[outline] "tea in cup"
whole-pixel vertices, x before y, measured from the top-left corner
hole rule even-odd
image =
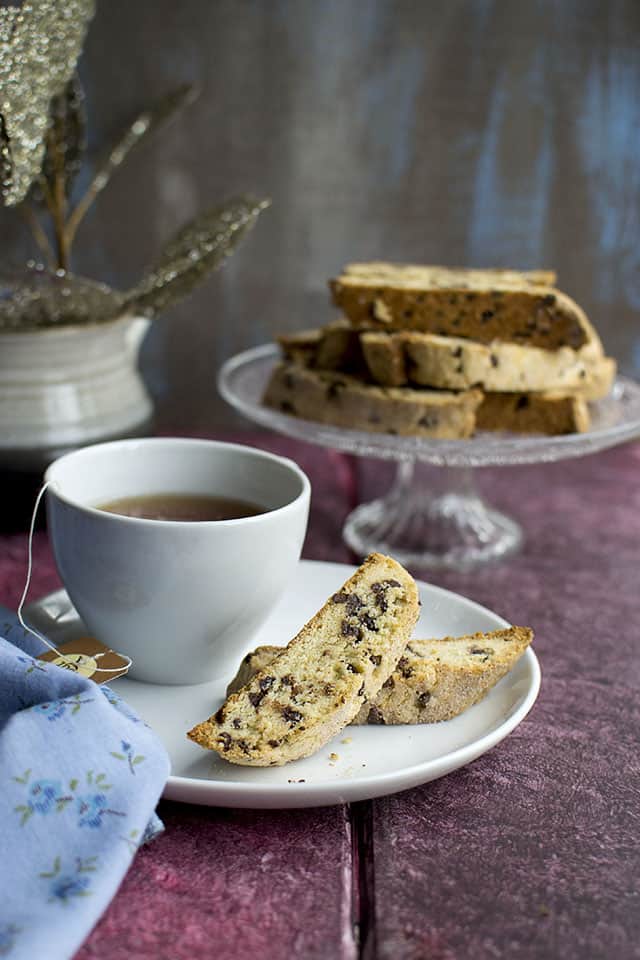
[[[254,448],[215,441],[173,438],[145,438],[98,444],[62,456],[46,470],[48,527],[57,567],[73,605],[90,632],[104,644],[134,660],[129,675],[134,679],[165,684],[191,684],[233,673],[254,636],[285,589],[298,562],[306,530],[310,495],[309,479],[294,462]]]

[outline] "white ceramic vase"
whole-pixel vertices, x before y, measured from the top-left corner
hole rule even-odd
[[[149,426],[153,411],[151,398],[138,371],[139,348],[150,321],[143,317],[125,318],[109,322],[26,331],[0,333],[0,460],[3,466],[14,469],[40,469],[62,454],[78,447],[108,439],[139,435]]]

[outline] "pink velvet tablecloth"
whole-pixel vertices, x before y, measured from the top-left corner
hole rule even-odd
[[[533,625],[544,678],[540,696],[530,715],[505,742],[462,770],[412,791],[347,807],[286,811],[238,811],[162,802],[160,810],[167,832],[139,852],[114,901],[75,960],[196,960],[305,960],[364,957],[370,960],[436,960],[560,958],[564,960],[625,960],[640,957],[640,776],[640,614],[640,444],[631,444],[591,457],[554,464],[478,471],[478,482],[493,504],[520,519],[527,537],[522,552],[504,562],[467,573],[422,574],[422,578],[468,596],[514,622]],[[308,472],[314,489],[305,558],[354,562],[339,535],[344,518],[357,503],[383,491],[390,481],[390,466],[255,432],[235,438],[292,457]],[[15,608],[24,582],[26,537],[23,531],[3,535],[0,556],[0,601]],[[32,598],[59,586],[44,532],[36,533]]]

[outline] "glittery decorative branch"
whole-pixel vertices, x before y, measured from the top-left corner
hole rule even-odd
[[[249,197],[238,197],[201,215],[181,229],[165,247],[157,264],[145,275],[137,286],[125,294],[123,312],[135,314],[155,315],[188,294],[231,255],[240,241],[254,225],[260,213],[270,205],[270,199],[259,200]]]
[[[239,197],[200,216],[179,231],[163,251],[157,263],[133,289],[124,294],[68,273],[71,245],[85,213],[129,154],[197,95],[191,85],[181,86],[136,117],[97,168],[87,191],[72,207],[72,187],[86,148],[83,94],[77,79],[72,77],[89,21],[94,11],[95,0],[24,0],[21,6],[0,7],[0,189],[5,205],[18,207],[30,226],[37,243],[53,270],[29,263],[26,275],[0,277],[0,329],[21,329],[104,322],[126,314],[143,313],[151,317],[183,297],[223,263],[271,201]],[[39,219],[34,204],[45,210],[51,220],[49,234]],[[28,201],[22,202],[32,186]]]
[[[62,92],[75,68],[89,21],[94,13],[94,0],[25,0],[20,7],[14,6],[0,8],[0,112],[3,122],[3,130],[0,136],[0,152],[2,156],[2,196],[5,204],[11,206],[21,202],[41,169],[44,152],[44,141],[49,125],[49,110],[51,99]]]
[[[75,179],[82,166],[87,146],[85,97],[77,72],[71,79],[61,94],[52,99],[50,107],[50,124],[45,141],[46,148],[43,161],[41,177],[34,184],[33,194],[36,201],[44,202],[40,181],[44,179],[53,192],[53,185],[60,172],[60,158],[62,162],[65,196],[70,197]]]
[[[126,129],[115,145],[99,165],[87,190],[70,215],[66,226],[68,243],[71,244],[81,221],[97,196],[105,187],[131,151],[138,147],[151,134],[177,114],[180,110],[194,101],[199,93],[193,85],[183,85],[166,95],[153,106],[139,115]]]

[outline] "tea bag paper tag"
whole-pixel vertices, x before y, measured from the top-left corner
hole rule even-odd
[[[59,646],[56,650],[52,650],[40,655],[38,659],[47,661],[91,679],[99,685],[113,680],[127,673],[130,666],[130,661],[101,643],[95,637],[80,637]]]

